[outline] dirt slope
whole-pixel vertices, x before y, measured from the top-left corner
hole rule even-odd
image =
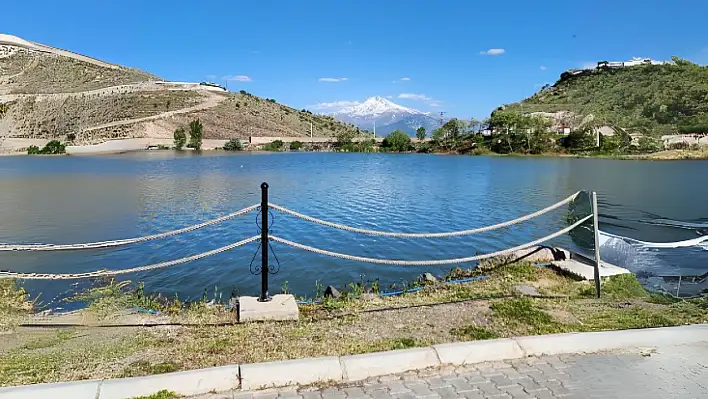
[[[186,125],[195,118],[202,119],[205,139],[246,138],[250,136],[310,136],[310,122],[315,136],[332,136],[345,132],[358,133],[358,129],[351,125],[340,123],[329,117],[316,115],[304,110],[298,110],[248,94],[227,93],[196,84],[165,83],[150,73],[103,62],[86,56],[28,41],[12,36],[0,34],[0,153],[23,149],[16,146],[2,146],[12,140],[72,140],[74,145],[95,144],[111,139],[132,138],[169,138],[176,127]]]

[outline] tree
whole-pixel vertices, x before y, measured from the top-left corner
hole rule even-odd
[[[202,145],[203,127],[199,119],[198,118],[190,122],[190,140],[189,147],[196,150],[200,150]]]
[[[416,136],[418,140],[424,140],[426,136],[426,131],[425,127],[421,126],[416,131]]]
[[[240,140],[236,139],[231,139],[224,145],[223,149],[227,151],[242,151],[243,149],[243,145]]]
[[[303,147],[303,143],[299,141],[292,141],[289,146],[290,150],[296,151],[301,149]]]
[[[470,119],[468,127],[472,130],[472,133],[477,133],[481,130],[482,122],[483,121],[478,120],[474,117]]]
[[[173,136],[174,138],[174,145],[175,149],[180,150],[182,150],[187,140],[184,128],[182,127],[178,127],[174,132]]]
[[[410,148],[410,137],[404,132],[400,130],[395,130],[388,135],[384,140],[382,144],[383,148],[393,151],[398,152],[408,151]]]

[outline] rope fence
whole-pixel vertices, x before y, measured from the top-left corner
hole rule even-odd
[[[491,253],[461,258],[438,260],[425,260],[415,261],[371,258],[339,253],[321,249],[301,244],[278,237],[274,236],[270,236],[270,240],[295,248],[319,254],[337,258],[368,263],[392,265],[405,266],[427,266],[446,265],[471,262],[489,258],[511,254],[516,251],[526,249],[550,240],[567,233],[593,217],[592,213],[571,225],[554,233],[530,242],[514,247]]]
[[[377,236],[381,236],[401,238],[438,238],[470,235],[494,230],[514,225],[534,218],[554,210],[573,201],[580,193],[579,191],[559,202],[535,212],[512,220],[488,226],[473,229],[449,232],[429,233],[417,233],[389,232],[359,228],[331,222],[305,215],[278,205],[268,203],[269,208],[270,208],[306,221],[326,226],[351,232]]]
[[[125,239],[106,241],[75,244],[0,244],[0,251],[48,251],[71,250],[78,250],[102,248],[114,247],[161,239],[189,232],[220,223],[256,210],[260,208],[260,204],[256,204],[227,215],[198,224],[179,229],[157,234],[140,237]]]
[[[112,276],[146,271],[164,268],[197,260],[211,256],[260,240],[260,236],[253,236],[243,240],[209,251],[187,257],[169,261],[127,269],[113,270],[102,270],[84,273],[64,274],[24,273],[20,273],[8,271],[0,271],[0,279],[5,278],[40,280],[66,280]]]

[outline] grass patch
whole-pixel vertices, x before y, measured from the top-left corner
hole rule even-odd
[[[620,275],[612,276],[603,281],[601,288],[601,295],[607,298],[618,299],[641,298],[645,298],[649,296],[648,292],[643,287],[633,274],[622,274]]]
[[[566,330],[562,324],[555,321],[551,315],[539,308],[536,301],[532,299],[524,297],[494,302],[492,308],[496,322],[514,329],[520,329],[528,333],[535,334],[547,334],[552,333],[565,332]]]
[[[172,391],[165,390],[161,390],[154,394],[148,395],[146,396],[134,397],[131,399],[173,399],[182,397],[183,396],[179,395]]]
[[[0,279],[0,331],[10,330],[16,326],[22,318],[31,313],[34,307],[34,303],[29,300],[29,294],[12,279]]]
[[[44,337],[29,341],[21,347],[23,348],[21,349],[30,350],[40,349],[52,347],[72,338],[73,334],[74,334],[73,330],[58,330],[54,336],[48,337]]]
[[[466,327],[455,328],[451,330],[451,334],[463,338],[473,340],[486,340],[500,338],[500,335],[494,331],[488,329],[484,327],[471,325]]]
[[[146,375],[163,374],[177,371],[182,367],[172,362],[163,362],[154,364],[146,360],[142,360],[131,363],[120,373],[120,378],[131,377],[148,376]]]

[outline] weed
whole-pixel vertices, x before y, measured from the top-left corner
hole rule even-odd
[[[180,367],[172,362],[166,362],[153,364],[146,360],[139,360],[128,365],[127,367],[123,369],[120,375],[121,378],[143,376],[155,374],[162,374],[177,371]]]
[[[633,274],[620,274],[622,275],[611,276],[603,282],[601,289],[601,294],[608,298],[618,299],[639,298],[644,298],[648,296],[647,292]]]
[[[500,338],[499,334],[486,328],[473,325],[465,326],[466,327],[455,328],[450,331],[451,334],[459,337],[474,340],[484,340]]]
[[[161,390],[153,394],[145,396],[135,397],[131,399],[173,399],[182,397],[183,396],[179,395],[172,391],[165,390]]]
[[[287,280],[282,284],[281,288],[281,292],[284,294],[288,294],[289,284]]]
[[[535,302],[531,298],[524,297],[496,302],[491,306],[495,317],[504,324],[510,326],[520,327],[528,330],[535,334],[542,334],[555,333],[563,331],[562,325],[554,320],[552,316],[537,307]]]
[[[391,345],[391,349],[394,350],[413,348],[422,345],[418,341],[413,338],[407,337],[403,338],[397,338],[392,340]]]

